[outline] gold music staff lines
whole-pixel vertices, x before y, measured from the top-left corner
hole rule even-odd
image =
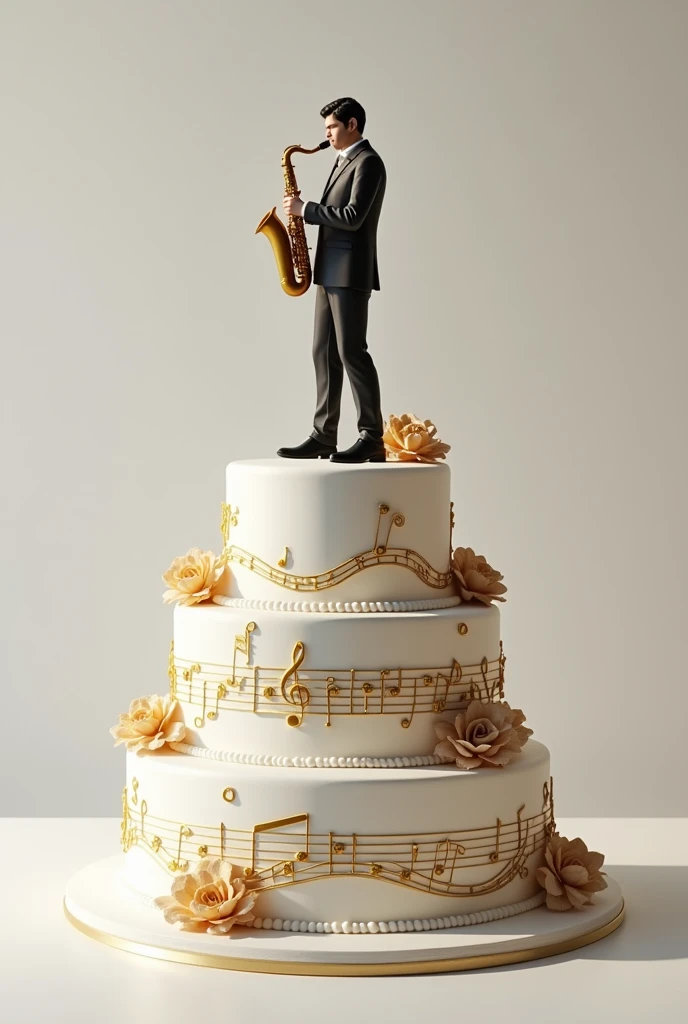
[[[221,525],[224,542],[223,558],[227,563],[234,562],[284,588],[300,592],[314,592],[330,588],[366,569],[378,565],[396,565],[411,570],[428,586],[437,589],[447,588],[453,581],[453,571],[442,572],[434,568],[420,553],[408,548],[387,547],[393,526],[399,528],[404,525],[405,517],[400,513],[392,513],[389,520],[390,507],[382,502],[378,507],[378,520],[374,542],[371,548],[350,558],[331,569],[311,575],[289,573],[283,568],[278,568],[240,547],[229,544],[230,525],[236,525],[238,509],[223,504]],[[277,561],[279,566],[286,566],[287,554],[292,549],[285,546],[283,557]]]
[[[216,720],[221,710],[284,715],[289,726],[299,727],[307,715],[324,716],[326,727],[331,727],[333,718],[341,716],[390,714],[400,716],[400,726],[408,729],[416,714],[438,714],[448,710],[459,710],[472,700],[491,702],[503,698],[505,659],[500,641],[500,657],[490,661],[484,656],[479,664],[463,665],[456,660],[443,667],[380,669],[327,669],[306,667],[306,646],[301,640],[294,643],[290,664],[285,667],[252,666],[250,637],[257,624],[250,622],[243,633],[235,636],[232,665],[205,663],[176,657],[172,645],[170,653],[170,691],[172,696],[200,708],[200,714],[194,718],[195,727],[201,728],[207,720]],[[239,667],[236,660],[239,653],[248,663]]]
[[[221,857],[243,868],[245,874],[266,889],[342,876],[363,876],[445,896],[469,896],[496,891],[517,876],[528,875],[527,859],[543,846],[555,829],[552,791],[546,785],[542,811],[525,819],[521,805],[512,821],[504,822],[497,818],[494,826],[445,832],[376,835],[332,832],[317,834],[311,833],[309,814],[297,814],[257,824],[250,830],[231,829],[222,821],[217,828],[170,821],[149,814],[146,801],[138,801],[136,790],[123,792],[122,846],[127,852],[134,844],[144,849],[171,873],[186,872],[191,864],[206,856]],[[471,871],[470,882],[460,872]]]

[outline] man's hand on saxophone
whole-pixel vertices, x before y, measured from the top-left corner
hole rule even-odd
[[[283,207],[286,215],[297,216],[302,217],[305,205],[298,196],[289,196],[285,194],[283,197]]]

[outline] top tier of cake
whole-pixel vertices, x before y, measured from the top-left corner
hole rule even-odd
[[[454,593],[450,566],[451,522],[449,466],[437,464],[373,463],[349,465],[320,460],[263,459],[234,461],[227,468],[227,494],[224,512],[224,529],[229,567],[225,594],[230,598],[290,605],[306,601],[314,604],[350,603],[447,601]]]

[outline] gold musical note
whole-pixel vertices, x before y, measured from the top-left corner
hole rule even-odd
[[[305,813],[262,823],[254,826],[252,831],[251,864],[250,868],[246,868],[244,872],[249,878],[256,874],[256,837],[260,834],[303,822],[306,822],[306,847],[305,851],[299,851],[295,856],[298,861],[308,860],[310,844],[309,833],[309,815]]]
[[[207,716],[208,720],[213,720],[217,719],[219,712],[219,702],[226,696],[227,690],[224,683],[220,683],[217,687],[216,694],[215,709],[208,711]]]
[[[225,549],[229,547],[230,529],[230,525],[236,527],[238,524],[239,507],[233,508],[232,505],[223,502],[221,508],[221,521],[220,526]]]
[[[394,526],[399,527],[403,526],[405,522],[405,518],[401,513],[396,513],[391,518],[386,538],[384,542],[384,551],[387,548],[391,531]]]
[[[294,727],[298,727],[302,724],[304,711],[310,700],[310,690],[298,682],[298,667],[302,664],[305,657],[305,647],[302,641],[297,641],[292,652],[292,663],[283,674],[280,683],[280,687],[283,699],[289,704],[300,707],[300,713],[287,716],[287,725]],[[286,687],[288,680],[293,674],[294,682],[287,693]]]
[[[244,634],[235,635],[233,653],[232,676],[232,685],[236,685],[236,659],[237,653],[241,653],[245,655],[246,659],[246,665],[250,664],[250,634],[257,628],[255,622],[249,622],[245,629]]]
[[[449,878],[446,884],[451,884],[455,867],[457,854],[465,854],[465,848],[460,844],[450,841],[447,837],[444,841],[437,843],[435,853],[435,859],[429,881],[429,889],[432,887],[433,875],[442,876],[446,870],[449,857],[453,849],[453,857],[451,865],[449,869]],[[442,856],[441,863],[437,863]]]
[[[500,843],[500,836],[502,823],[500,819],[497,817],[496,836],[496,845],[495,850],[490,853],[489,858],[491,863],[497,863],[499,859]]]
[[[373,692],[374,688],[371,683],[364,683],[362,688],[364,695],[364,714],[367,714],[368,710],[368,697],[371,692]]]
[[[345,849],[345,844],[339,841],[335,842],[333,838],[333,833],[329,832],[329,871],[330,875],[334,873],[333,855],[341,855]]]
[[[525,807],[524,803],[517,811],[518,850],[519,852],[526,849],[527,845],[529,826],[527,822],[525,824],[525,837],[522,844],[522,831],[523,825],[521,817],[522,812]],[[528,867],[523,863],[521,863],[518,869],[519,877],[524,878],[529,874]]]
[[[192,703],[192,691],[193,675],[201,672],[201,666],[199,663],[195,663],[182,671],[182,677],[189,684],[188,689],[188,702]]]
[[[132,789],[132,795],[131,802],[135,807],[138,803],[138,797],[137,793],[139,786],[139,782],[137,778],[133,776],[131,785]]]
[[[418,682],[417,678],[414,678],[413,683],[413,700],[411,713],[409,718],[403,718],[400,725],[404,728],[409,728],[412,722],[415,712],[417,696],[417,686]]]
[[[144,820],[148,810],[147,803],[145,800],[142,800],[140,811],[140,833],[142,838],[145,839],[145,829]]]
[[[460,622],[457,627],[459,634],[463,636],[467,634],[468,630],[468,625],[464,622]]]
[[[289,552],[289,548],[285,546],[284,553],[280,559],[278,559],[277,564],[283,568],[287,565],[287,561]]]
[[[390,674],[390,670],[385,669],[380,671],[380,685],[381,695],[380,712],[384,714],[385,681],[386,677]]]
[[[373,550],[377,555],[384,553],[385,549],[385,545],[379,544],[379,534],[382,517],[389,512],[389,506],[385,504],[379,504],[378,509],[378,519],[374,545],[373,546]]]
[[[414,870],[415,864],[418,854],[419,847],[417,843],[412,843],[411,848],[411,869],[403,869],[400,874],[401,879],[407,881],[411,879],[411,876]]]
[[[504,689],[505,675],[504,671],[506,659],[503,652],[503,643],[500,639],[499,671],[499,691],[500,699],[503,699],[504,695]]]
[[[178,844],[177,857],[168,864],[169,869],[174,872],[178,871],[185,872],[188,868],[188,861],[181,861],[181,854],[182,838],[188,838],[193,835],[193,831],[187,826],[182,824],[179,829]]]
[[[176,699],[177,693],[177,676],[174,658],[174,639],[170,643],[170,648],[168,664],[168,674],[170,682],[170,695],[172,699]]]
[[[448,677],[438,672],[438,681],[441,677],[445,682],[445,691],[442,706],[439,710],[443,710],[449,698],[449,688],[452,683],[460,683],[462,678],[462,667],[454,658],[452,664]]]
[[[203,701],[201,715],[194,718],[194,725],[198,728],[202,727],[204,724],[206,708],[207,681],[203,681]]]
[[[221,510],[221,518],[220,527],[223,540],[223,546],[225,549],[228,545],[229,539],[229,528],[230,506],[226,503],[222,501]]]
[[[483,656],[480,664],[480,668],[483,681],[485,697],[487,701],[492,698],[492,693],[489,688],[487,676],[489,669],[489,665],[487,657]]]
[[[326,726],[331,726],[331,698],[340,694],[340,688],[336,685],[334,676],[328,676],[326,680],[327,686],[326,692],[327,700],[327,713]]]

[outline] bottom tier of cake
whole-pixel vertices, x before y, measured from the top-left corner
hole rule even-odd
[[[310,922],[383,921],[429,919],[478,913],[521,904],[540,892],[534,872],[542,861],[544,842],[555,826],[548,749],[533,739],[505,769],[484,768],[467,773],[446,765],[407,769],[326,769],[316,772],[205,761],[169,751],[141,757],[127,754],[127,785],[123,794],[122,840],[125,851],[125,879],[132,888],[148,897],[167,895],[174,877],[193,870],[202,858],[221,857],[235,864],[260,890],[255,912],[260,918]]]

